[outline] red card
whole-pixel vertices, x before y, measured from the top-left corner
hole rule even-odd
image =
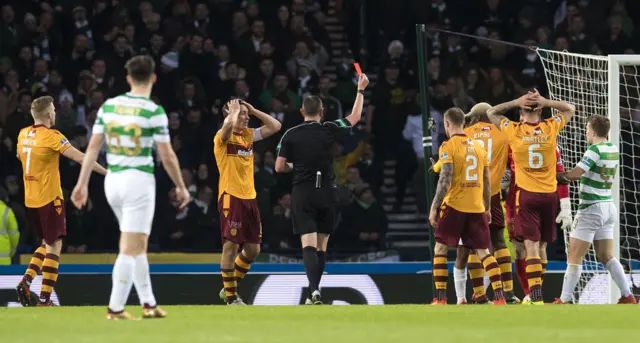
[[[353,64],[356,71],[358,75],[361,75],[362,73],[362,71],[360,67],[359,62],[358,64],[357,62]]]

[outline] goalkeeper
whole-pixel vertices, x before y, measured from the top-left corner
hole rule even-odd
[[[617,146],[609,142],[607,138],[610,130],[610,122],[608,118],[598,115],[593,115],[587,120],[586,135],[587,141],[590,145],[582,159],[575,168],[568,172],[557,174],[558,183],[567,184],[571,181],[580,180],[580,199],[575,221],[570,236],[569,253],[561,296],[553,303],[564,304],[572,300],[575,288],[580,278],[583,258],[593,242],[598,261],[604,264],[620,291],[622,296],[617,304],[635,304],[636,301],[630,290],[630,286],[621,263],[612,255],[614,234],[613,230],[619,215],[612,199],[612,186],[619,164],[619,152]]]

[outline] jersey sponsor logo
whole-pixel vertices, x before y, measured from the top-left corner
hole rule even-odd
[[[246,147],[242,145],[233,143],[227,143],[227,154],[230,155],[234,155],[244,157],[250,157],[253,153],[253,146]]]
[[[542,129],[538,127],[539,128],[535,128],[532,132],[533,135],[539,135],[543,134],[543,133]]]
[[[159,130],[158,134],[161,135],[168,135],[169,133],[169,131],[167,127],[163,127]]]

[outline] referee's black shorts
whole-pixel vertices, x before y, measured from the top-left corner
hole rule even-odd
[[[292,195],[292,216],[294,233],[300,235],[311,233],[332,234],[336,226],[338,217],[337,208],[338,201],[336,191],[333,187],[315,188],[315,184],[310,183],[308,184],[298,184],[293,186]]]

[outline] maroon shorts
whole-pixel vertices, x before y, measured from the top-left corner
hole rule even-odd
[[[558,199],[556,193],[537,193],[528,191],[521,188],[516,192],[515,239],[528,240],[536,242],[543,241],[547,243],[552,243],[556,238],[556,225],[555,221],[557,213]]]
[[[499,193],[492,196],[491,199],[491,222],[489,226],[490,230],[504,230],[505,223],[504,216],[503,208],[501,202],[501,194]]]
[[[261,219],[256,199],[240,199],[229,194],[225,193],[220,198],[218,204],[218,209],[220,214],[221,232],[223,241],[228,240],[234,243],[239,244],[249,243],[254,244],[260,244],[262,240],[262,230]]]
[[[465,213],[443,204],[438,222],[438,227],[435,231],[435,238],[436,242],[452,247],[456,247],[461,239],[464,246],[471,249],[488,249],[490,246],[490,240],[489,227],[487,219],[483,213]]]
[[[44,240],[46,244],[51,245],[55,243],[59,239],[66,236],[66,214],[64,204],[64,200],[60,198],[56,198],[56,199],[42,207],[36,208],[27,208],[27,214],[33,228],[34,229],[39,240]]]

